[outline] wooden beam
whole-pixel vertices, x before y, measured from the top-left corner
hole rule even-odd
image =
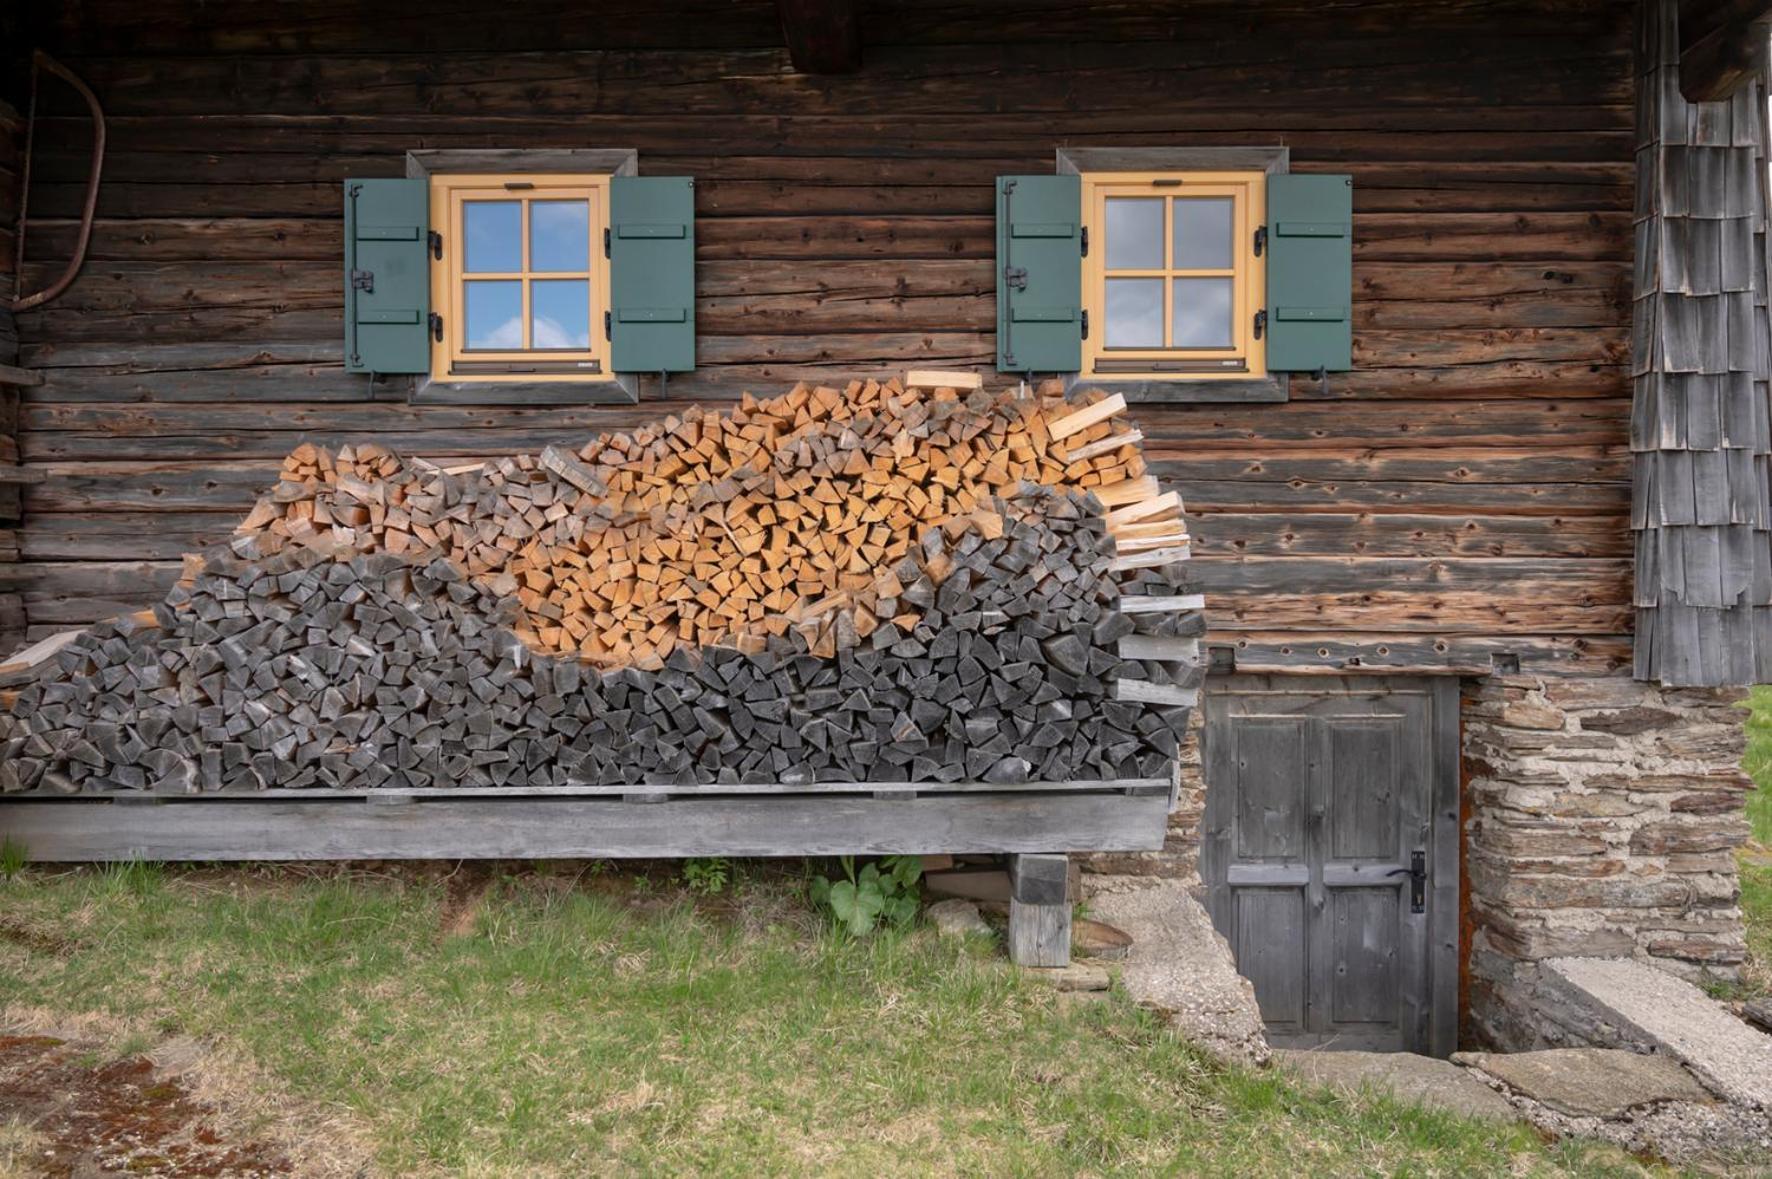
[[[861,37],[857,0],[777,0],[777,8],[791,61],[796,71],[807,74],[838,74],[855,72],[861,65]]]
[[[371,858],[670,858],[690,856],[775,856],[1157,850],[1162,846],[1170,803],[1166,794],[969,794],[932,798],[747,796],[642,803],[583,797],[462,798],[417,797],[395,791],[386,805],[363,799],[257,800],[140,796],[132,802],[71,797],[50,801],[0,799],[0,835],[17,841],[32,861],[325,860]]]
[[[1772,0],[1679,0],[1680,84],[1682,94],[1689,102],[1709,102],[1726,100],[1757,73],[1772,17]]]

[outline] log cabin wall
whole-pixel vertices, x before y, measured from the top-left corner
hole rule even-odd
[[[791,380],[994,364],[993,177],[1049,169],[1059,145],[1289,145],[1293,169],[1355,176],[1355,372],[1295,382],[1289,404],[1137,407],[1158,472],[1184,492],[1217,643],[1238,646],[1238,667],[1446,666],[1483,671],[1498,652],[1532,667],[1590,671],[1628,667],[1631,624],[1627,350],[1633,143],[1630,7],[1609,1],[1387,0],[1351,7],[1254,0],[1088,6],[1050,0],[1003,4],[876,0],[864,12],[865,65],[852,76],[794,75],[770,0],[446,5],[349,0],[196,7],[176,0],[90,0],[33,10],[31,36],[90,82],[111,116],[111,146],[91,262],[66,297],[19,318],[23,362],[47,373],[23,405],[22,456],[44,479],[26,490],[21,587],[32,633],[43,634],[158,600],[189,550],[227,534],[298,442],[372,439],[421,457],[497,455],[656,417],[683,402],[782,390]],[[699,368],[637,407],[421,407],[341,371],[341,179],[401,175],[408,148],[636,147],[642,174],[693,174],[697,188]],[[84,178],[87,125],[67,94],[41,123],[31,233],[46,259],[70,247]]]
[[[15,230],[22,187],[22,153],[23,121],[15,109],[0,99],[0,575],[15,573],[19,557],[19,526],[22,502],[18,483],[20,390],[6,378],[24,379],[16,370],[19,349],[17,328],[6,304],[12,297],[15,277]],[[14,576],[0,576],[0,651],[10,651],[23,643],[26,621],[20,585]],[[0,20],[0,35],[6,32],[6,23]]]

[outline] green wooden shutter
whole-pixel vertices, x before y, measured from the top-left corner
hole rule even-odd
[[[1273,371],[1351,370],[1352,184],[1350,175],[1282,174],[1269,176],[1267,190],[1268,249],[1267,264],[1268,331],[1266,364]]]
[[[345,361],[347,372],[426,373],[430,368],[429,323],[428,183],[422,179],[351,179],[344,182],[345,244]]]
[[[1081,289],[1081,178],[1074,175],[999,176],[997,184],[997,257],[998,367],[1000,371],[1070,373],[1080,370],[1083,332]]]
[[[611,301],[609,319],[612,367],[617,372],[687,372],[695,367],[694,292],[694,192],[691,178],[614,176],[611,182],[611,239],[609,244]]]

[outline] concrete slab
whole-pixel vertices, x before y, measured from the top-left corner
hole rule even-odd
[[[1518,1116],[1507,1100],[1466,1070],[1446,1060],[1403,1053],[1315,1050],[1276,1050],[1274,1058],[1309,1082],[1325,1087],[1356,1091],[1366,1088],[1385,1093],[1401,1101],[1470,1118],[1505,1120]]]
[[[1563,958],[1542,963],[1548,979],[1571,999],[1590,1005],[1603,1021],[1618,1028],[1620,1039],[1649,1043],[1681,1061],[1712,1091],[1734,1102],[1772,1111],[1772,1038],[1741,1021],[1690,983],[1641,962],[1624,959]]]
[[[1258,1064],[1268,1059],[1269,1049],[1252,985],[1237,973],[1228,944],[1214,930],[1208,915],[1183,884],[1171,880],[1119,891],[1092,891],[1089,902],[1091,914],[1129,934],[1133,942],[1120,967],[1121,982],[1131,998],[1164,1013],[1178,1031],[1220,1057]]]
[[[1574,1117],[1619,1118],[1640,1107],[1667,1102],[1705,1103],[1713,1100],[1708,1092],[1672,1057],[1636,1053],[1620,1049],[1574,1048],[1503,1054],[1480,1052],[1455,1053],[1453,1063],[1473,1068],[1503,1083],[1512,1092],[1539,1102],[1564,1115]]]

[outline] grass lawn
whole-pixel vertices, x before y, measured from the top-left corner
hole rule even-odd
[[[1772,686],[1752,689],[1748,727],[1748,747],[1742,764],[1758,786],[1748,800],[1748,814],[1752,828],[1752,842],[1741,852],[1742,906],[1747,920],[1749,948],[1753,958],[1745,977],[1747,991],[1772,996]]]
[[[1369,1096],[1333,1096],[1296,1087],[1280,1075],[1213,1065],[1121,996],[1087,1003],[1018,977],[988,944],[953,945],[924,928],[852,942],[809,912],[794,877],[743,875],[728,896],[698,900],[668,878],[550,865],[496,875],[136,867],[26,872],[0,884],[0,997],[59,1013],[100,1013],[146,1037],[209,1037],[242,1056],[294,1103],[321,1108],[355,1127],[386,1174],[523,1175],[617,1174],[1350,1175],[1645,1174],[1645,1166],[1611,1149],[1580,1143],[1546,1144],[1525,1128],[1464,1122]]]

